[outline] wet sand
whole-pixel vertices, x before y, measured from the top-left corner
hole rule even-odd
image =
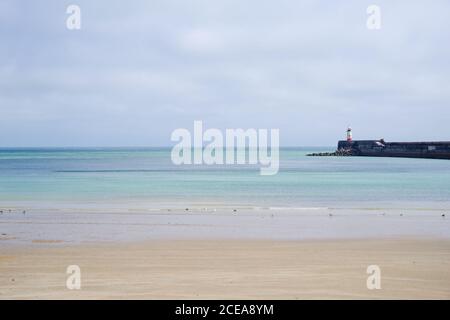
[[[215,299],[417,299],[450,299],[450,222],[441,209],[361,208],[282,208],[208,207],[134,209],[88,208],[44,209],[11,207],[4,210],[0,218],[0,299]],[[82,290],[70,290],[66,288],[68,265],[78,265],[81,269]],[[369,290],[366,285],[368,275],[366,271],[369,265],[378,265],[381,269],[381,290]]]
[[[39,243],[34,246],[0,246],[0,299],[176,299],[311,299],[315,298],[336,299],[450,299],[450,239],[438,239],[408,238],[404,239],[276,240],[236,240],[231,239],[197,240],[152,240],[140,242],[66,245],[47,243]],[[70,265],[78,265],[81,270],[81,290],[66,289],[66,268]],[[381,268],[381,289],[368,290],[366,284],[368,266],[375,264]]]
[[[10,246],[36,246],[47,243],[60,243],[66,245],[105,242],[121,243],[126,242],[143,242],[151,240],[170,240],[177,239],[200,240],[207,239],[264,240],[282,240],[369,239],[380,239],[406,237],[411,238],[441,238],[450,239],[450,216],[441,216],[449,210],[427,208],[423,209],[379,208],[257,208],[235,207],[189,207],[183,208],[157,208],[147,209],[105,208],[68,208],[64,209],[8,208],[0,217],[0,248]]]

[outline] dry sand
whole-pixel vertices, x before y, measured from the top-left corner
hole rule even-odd
[[[99,244],[67,246],[63,244],[41,244],[36,247],[0,247],[0,299],[109,299],[113,298],[146,299],[305,299],[317,298],[370,299],[379,298],[394,299],[401,298],[450,299],[450,240],[413,239],[385,240],[322,240],[306,241],[254,240],[195,240],[155,240],[137,243]],[[366,266],[375,264],[381,268],[381,290],[368,290],[366,286]],[[66,269],[68,265],[78,265],[81,269],[81,290],[67,290],[66,285]]]

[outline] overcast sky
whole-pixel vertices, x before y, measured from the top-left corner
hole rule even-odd
[[[287,146],[335,145],[337,140],[345,137],[346,126],[352,125],[355,139],[384,138],[389,141],[408,140],[450,140],[450,1],[354,1],[212,0],[74,1],[48,0],[36,1],[0,0],[0,146],[153,146],[172,145],[170,134],[176,127],[192,128],[194,120],[203,120],[205,127],[228,128],[279,128],[281,144]],[[81,7],[81,30],[68,30],[66,7],[75,3]],[[381,30],[368,30],[366,9],[372,3],[381,7]]]

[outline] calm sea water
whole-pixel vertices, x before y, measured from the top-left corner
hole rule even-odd
[[[170,148],[33,149],[0,149],[0,203],[43,202],[49,203],[57,201],[101,202],[196,203],[215,203],[263,206],[332,206],[392,204],[407,203],[413,207],[433,205],[443,207],[450,207],[450,161],[417,159],[345,157],[306,157],[307,153],[315,151],[331,151],[331,148],[285,148],[280,151],[280,170],[276,176],[260,176],[258,166],[175,166],[170,159]]]

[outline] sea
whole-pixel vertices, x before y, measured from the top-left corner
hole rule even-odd
[[[422,159],[357,157],[308,157],[308,152],[333,151],[333,147],[294,147],[280,149],[280,165],[278,174],[268,176],[260,175],[260,165],[174,165],[171,160],[171,148],[0,148],[0,204],[7,205],[27,204],[32,206],[69,205],[87,206],[92,205],[165,207],[176,206],[238,206],[280,208],[346,207],[375,208],[383,207],[440,208],[450,208],[450,160]]]

